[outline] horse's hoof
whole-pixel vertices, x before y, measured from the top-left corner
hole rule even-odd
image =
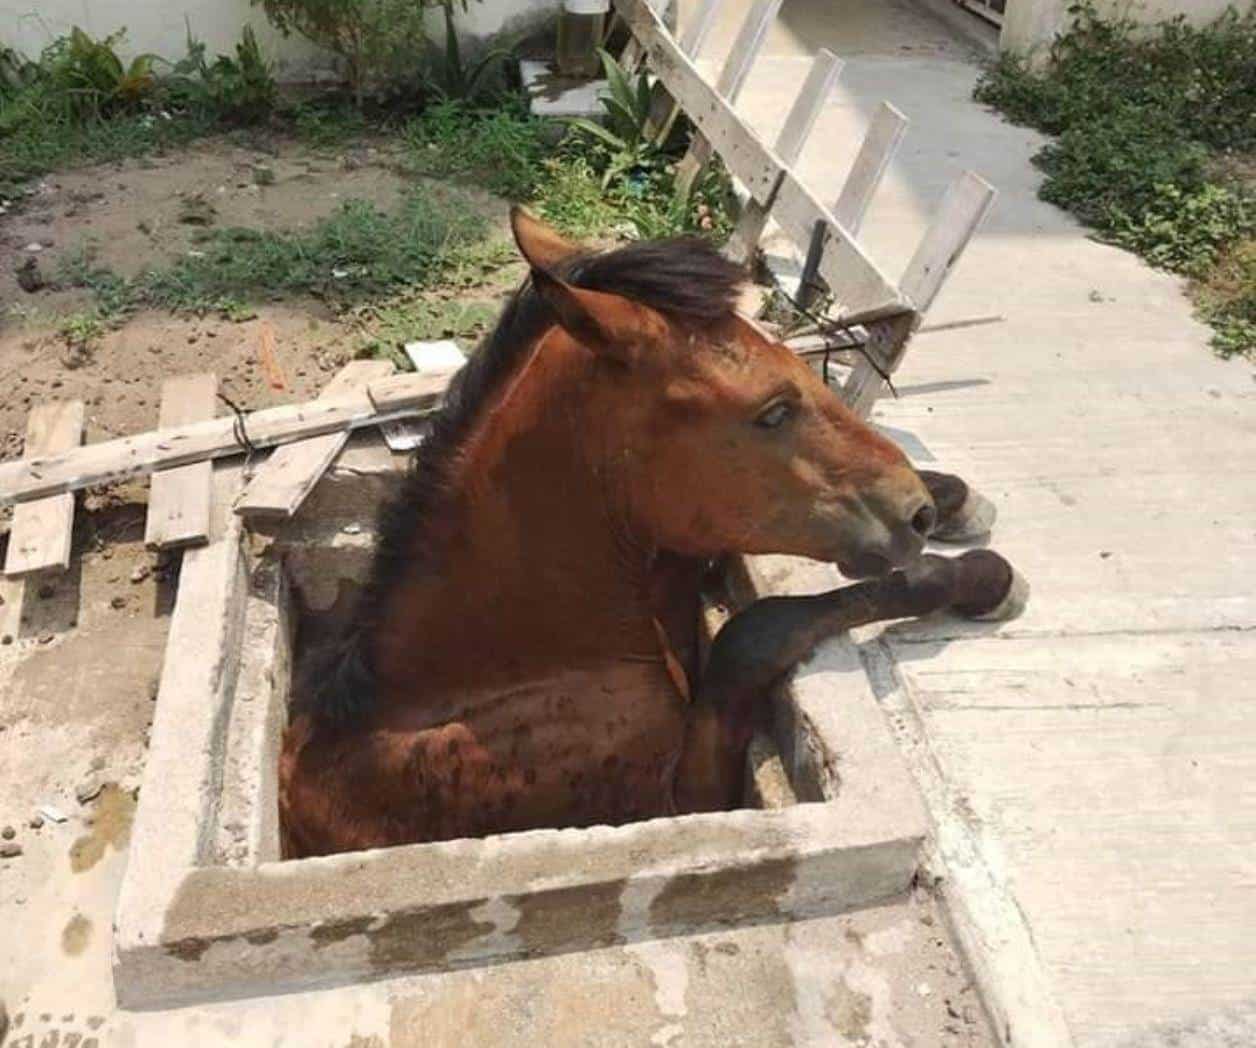
[[[997,517],[997,506],[970,487],[966,496],[959,508],[944,518],[929,536],[930,540],[952,543],[966,543],[978,541],[990,535]]]
[[[966,575],[964,581],[965,599],[952,604],[952,609],[961,616],[976,621],[1007,621],[1018,617],[1026,607],[1030,591],[1028,583],[1001,555],[989,550],[973,550],[957,559]]]
[[[1030,587],[1024,576],[1012,568],[1012,581],[1003,600],[988,612],[967,615],[971,620],[994,622],[1008,621],[1019,617],[1026,608],[1030,593]]]

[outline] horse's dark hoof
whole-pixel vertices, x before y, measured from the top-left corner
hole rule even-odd
[[[942,517],[937,526],[929,536],[930,540],[952,543],[967,543],[981,540],[989,535],[997,518],[997,507],[974,489],[968,488],[964,499],[958,508]]]
[[[1029,584],[1001,555],[989,550],[973,550],[959,557],[957,563],[962,572],[962,598],[951,605],[952,609],[961,616],[978,621],[1005,621],[1016,618],[1023,612],[1029,597]]]

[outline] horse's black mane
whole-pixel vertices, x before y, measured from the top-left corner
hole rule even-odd
[[[513,374],[524,353],[555,319],[528,279],[510,299],[495,327],[453,379],[399,493],[381,507],[376,533],[377,541],[371,576],[359,599],[351,626],[340,642],[310,657],[296,689],[294,712],[306,712],[323,721],[343,725],[353,722],[370,706],[376,689],[369,642],[390,591],[416,563],[430,561],[436,552],[423,539],[450,483],[451,466],[474,425],[481,405]],[[746,272],[723,256],[709,241],[694,236],[633,244],[604,253],[578,256],[555,268],[554,275],[577,287],[616,294],[649,306],[680,323],[704,324],[725,316],[733,309]]]

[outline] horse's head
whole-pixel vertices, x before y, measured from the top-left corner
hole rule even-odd
[[[591,410],[609,435],[606,469],[626,478],[626,495],[632,526],[661,548],[687,555],[712,556],[727,552],[795,554],[835,563],[850,577],[877,575],[915,559],[936,517],[928,492],[899,449],[855,416],[797,355],[732,310],[727,300],[708,316],[693,318],[618,294],[574,286],[555,276],[576,250],[534,218],[517,209],[512,219],[519,248],[532,267],[533,284],[568,337],[600,360],[587,389]],[[706,251],[706,265],[729,265]]]

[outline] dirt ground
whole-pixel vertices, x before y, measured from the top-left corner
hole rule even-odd
[[[44,280],[54,284],[60,260],[90,243],[100,264],[127,278],[194,249],[194,236],[203,226],[180,221],[190,199],[212,206],[214,225],[271,230],[297,230],[327,216],[348,199],[363,199],[390,209],[410,180],[398,171],[394,153],[386,143],[330,152],[287,141],[263,150],[220,138],[200,142],[177,154],[46,176],[23,209],[0,223],[0,458],[20,456],[28,408],[41,399],[83,399],[87,406],[87,442],[143,431],[156,425],[162,378],[205,369],[218,374],[223,392],[242,407],[252,408],[310,398],[362,345],[361,331],[315,298],[259,303],[256,318],[237,323],[220,317],[142,311],[106,333],[84,361],[74,360],[56,327],[65,316],[91,307],[91,295],[87,290],[46,287],[30,294],[18,286],[17,269],[33,257]],[[285,388],[273,389],[257,355],[268,328]],[[504,223],[506,204],[483,193],[477,201],[496,223]],[[269,170],[274,183],[259,186],[254,176],[259,167]]]

